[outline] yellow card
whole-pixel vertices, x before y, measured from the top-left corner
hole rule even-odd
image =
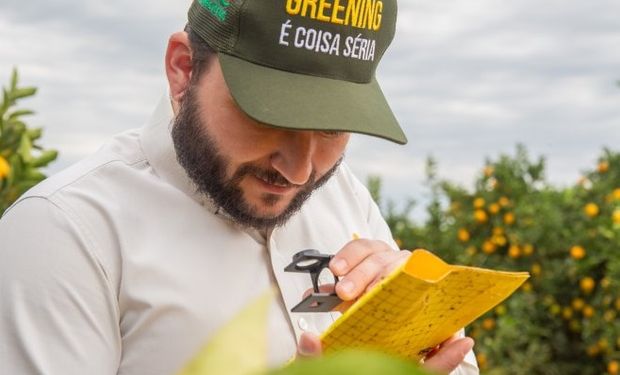
[[[505,272],[464,266],[450,265],[426,250],[415,250],[405,264],[391,274],[351,306],[321,337],[324,351],[329,352],[355,347],[368,348],[416,360],[423,358],[426,353],[508,297],[530,277],[528,272]]]

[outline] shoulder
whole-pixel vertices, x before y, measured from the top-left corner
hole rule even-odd
[[[25,199],[35,197],[45,198],[54,201],[54,198],[57,194],[83,184],[88,184],[90,181],[102,178],[102,173],[114,174],[117,169],[134,169],[146,161],[140,149],[138,139],[138,133],[135,129],[117,135],[100,148],[98,151],[73,165],[51,176],[34,187],[17,200],[14,205],[19,203]]]
[[[62,259],[64,254],[79,259],[70,253],[81,254],[99,269],[114,289],[118,283],[120,252],[116,247],[117,242],[111,213],[116,207],[123,206],[130,199],[132,186],[131,180],[142,174],[146,162],[141,152],[136,131],[128,131],[114,137],[95,153],[64,170],[48,178],[28,191],[6,210],[0,220],[0,235],[13,248],[20,248],[22,252],[30,252],[43,259],[47,257]]]

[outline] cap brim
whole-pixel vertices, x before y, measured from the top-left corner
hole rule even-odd
[[[303,130],[320,130],[353,132],[376,136],[401,144],[407,143],[407,139],[391,110],[375,78],[369,83],[365,84],[294,73],[258,65],[227,54],[218,53],[225,80],[234,99],[242,110],[250,117],[264,124],[288,129]]]

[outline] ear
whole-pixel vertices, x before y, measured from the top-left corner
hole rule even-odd
[[[188,36],[186,32],[177,32],[170,37],[167,48],[165,59],[165,67],[168,80],[171,99],[173,100],[174,104],[178,104],[189,84],[191,78],[192,68],[191,48]]]

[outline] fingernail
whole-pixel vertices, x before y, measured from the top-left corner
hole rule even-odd
[[[353,291],[354,287],[354,283],[349,280],[344,279],[337,283],[339,289],[344,293],[347,295],[351,295]]]
[[[337,273],[344,273],[347,267],[347,263],[344,259],[338,258],[334,258],[331,262],[331,268]]]
[[[467,346],[468,349],[465,352],[466,355],[470,350],[472,350],[475,345],[475,341],[471,338],[470,337],[466,337],[467,341],[466,341],[468,345]]]
[[[301,355],[308,356],[313,355],[315,352],[314,346],[311,340],[305,339],[303,337],[300,341],[299,350]]]

